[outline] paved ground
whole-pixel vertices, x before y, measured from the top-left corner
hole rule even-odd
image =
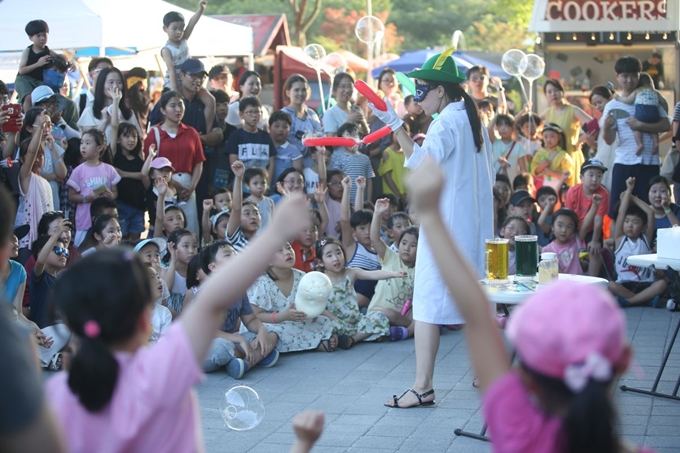
[[[287,452],[294,438],[290,422],[296,413],[308,409],[323,410],[326,414],[326,427],[314,451],[319,453],[362,452],[428,452],[490,452],[489,444],[454,435],[456,427],[478,432],[483,423],[477,394],[471,385],[472,373],[466,351],[464,333],[444,330],[435,375],[435,387],[438,404],[435,408],[389,409],[382,405],[393,393],[400,392],[412,385],[414,370],[414,346],[412,340],[393,343],[361,344],[348,351],[339,351],[331,354],[316,352],[283,355],[274,368],[251,370],[241,381],[258,391],[266,410],[266,416],[259,426],[249,432],[234,432],[225,427],[218,410],[220,395],[236,382],[223,372],[211,373],[198,389],[205,443],[209,452]],[[661,452],[680,452],[680,401],[676,401],[622,392],[617,388],[616,395],[624,435],[631,441],[651,447]],[[649,388],[656,374],[663,350],[670,338],[680,313],[671,314],[664,309],[634,308],[627,310],[629,337],[633,343],[637,367],[622,378],[620,384]],[[671,393],[676,378],[680,373],[680,344],[676,353],[672,354],[658,390]]]

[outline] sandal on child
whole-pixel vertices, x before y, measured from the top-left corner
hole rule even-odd
[[[393,394],[393,405],[385,403],[384,406],[392,408],[401,408],[406,409],[414,407],[423,407],[432,406],[435,404],[435,400],[424,402],[422,400],[422,399],[434,394],[434,389],[424,392],[420,394],[412,388],[410,388],[405,391],[399,396]],[[399,400],[409,392],[413,393],[418,399],[418,404],[411,406],[405,407],[399,406]]]
[[[50,371],[61,371],[63,367],[63,361],[61,353],[57,353],[51,358],[49,364],[48,362],[47,369]]]
[[[408,331],[405,327],[401,326],[393,326],[391,327],[390,328],[390,341],[396,341],[403,340],[408,338]]]
[[[354,345],[355,341],[353,337],[343,334],[338,337],[338,339],[337,346],[344,350],[348,350],[349,349]]]
[[[316,349],[320,351],[330,352],[334,352],[334,349],[331,344],[330,339],[325,339],[320,341],[319,345],[320,346]]]

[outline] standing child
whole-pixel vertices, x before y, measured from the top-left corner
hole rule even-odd
[[[546,123],[543,129],[543,137],[544,147],[539,150],[533,157],[531,163],[531,175],[537,178],[536,185],[540,186],[548,184],[556,188],[553,181],[559,181],[563,176],[567,175],[567,184],[572,187],[576,182],[575,174],[572,174],[573,162],[572,158],[564,150],[565,137],[564,133],[560,127],[551,123]]]
[[[367,313],[379,312],[385,315],[390,322],[390,337],[392,341],[402,340],[413,336],[414,330],[414,323],[411,311],[404,315],[403,311],[405,303],[412,299],[413,293],[416,254],[419,233],[416,227],[406,227],[396,241],[398,248],[396,252],[384,242],[380,235],[380,220],[383,214],[389,210],[389,200],[385,199],[376,200],[375,210],[370,231],[372,240],[380,260],[383,271],[399,271],[406,268],[406,277],[398,279],[382,280],[377,283],[375,293],[368,307]]]
[[[227,225],[227,241],[232,245],[234,249],[240,252],[247,246],[249,242],[257,233],[260,227],[261,219],[259,210],[256,204],[251,201],[243,200],[242,187],[242,183],[245,170],[243,162],[236,160],[231,167],[235,177],[234,182],[232,211],[231,211]]]
[[[405,205],[406,199],[406,192],[404,184],[404,178],[408,171],[404,165],[405,161],[405,156],[394,133],[391,133],[392,140],[391,145],[384,150],[378,172],[382,179],[382,189],[384,194],[390,194],[396,197],[400,205]]]
[[[302,199],[296,198],[284,202],[271,228],[264,232],[252,249],[222,266],[202,289],[201,298],[189,307],[179,320],[172,325],[164,339],[151,347],[146,347],[150,332],[150,321],[153,302],[147,270],[140,261],[128,252],[116,250],[99,253],[80,261],[79,265],[65,274],[55,287],[55,297],[80,345],[69,371],[48,382],[46,393],[71,451],[148,451],[181,452],[203,450],[200,421],[195,416],[199,410],[193,388],[202,378],[201,364],[205,358],[226,311],[239,300],[256,277],[264,271],[285,237],[294,236],[303,225],[306,206]],[[102,279],[101,275],[119,275],[117,279]]]
[[[272,199],[264,195],[267,189],[268,174],[266,169],[258,167],[252,167],[245,170],[243,180],[250,194],[245,201],[254,203],[257,207],[260,213],[261,220],[260,229],[264,228],[269,223],[271,218],[274,213],[274,203]]]
[[[314,195],[315,189],[321,185],[326,185],[327,177],[326,161],[328,154],[325,147],[314,147],[309,149],[308,154],[311,161],[311,166],[302,169],[305,183],[306,194],[310,197]]]
[[[668,283],[663,279],[655,281],[654,271],[652,269],[633,266],[628,264],[626,259],[630,256],[647,254],[651,253],[650,245],[655,233],[654,212],[652,208],[632,194],[636,179],[630,176],[626,181],[627,188],[620,203],[615,225],[615,267],[618,277],[616,282],[610,282],[609,287],[619,303],[623,307],[646,304],[656,308],[659,304],[660,297],[665,291]]]
[[[168,300],[168,306],[174,318],[182,312],[184,297],[187,291],[186,282],[188,265],[192,257],[198,253],[197,241],[193,233],[185,229],[178,229],[169,234],[167,252],[162,260],[162,267],[161,276],[170,290],[170,296]]]
[[[630,362],[631,350],[625,339],[626,333],[625,318],[607,293],[594,285],[576,285],[570,282],[556,283],[533,295],[520,306],[510,319],[506,331],[520,362],[518,367],[512,369],[510,357],[496,323],[489,312],[489,302],[482,288],[475,282],[477,277],[447,231],[439,210],[445,174],[430,160],[409,181],[409,191],[419,211],[426,234],[438,246],[432,249],[436,263],[466,323],[465,333],[473,367],[479,379],[485,415],[496,451],[535,451],[575,453],[650,453],[649,449],[634,448],[618,437],[613,427],[616,423],[612,389]]]
[[[340,221],[342,236],[342,245],[350,258],[346,265],[368,271],[375,271],[381,268],[380,261],[376,252],[374,251],[370,235],[370,230],[373,214],[370,210],[358,209],[352,214],[350,208],[349,197],[351,180],[347,175],[342,181],[343,188],[341,217]],[[376,279],[352,279],[357,294],[359,307],[368,307],[369,303],[375,292]],[[364,178],[360,176],[357,180],[357,185],[363,186]]]
[[[340,147],[335,149],[332,155],[329,168],[340,170],[345,174],[351,178],[351,187],[346,188],[350,191],[351,200],[355,199],[357,188],[357,177],[363,177],[366,182],[366,192],[362,200],[372,200],[372,180],[375,176],[369,157],[359,152],[359,146],[354,146],[348,148]],[[360,140],[359,129],[355,123],[344,123],[337,129],[337,136],[354,138],[356,140]]]
[[[82,243],[88,230],[92,224],[89,212],[90,203],[97,198],[104,197],[117,199],[117,185],[121,178],[113,166],[101,162],[100,158],[106,147],[106,140],[103,132],[97,129],[91,129],[82,134],[80,151],[84,161],[75,169],[66,183],[69,187],[69,201],[76,204],[76,231],[74,243],[77,247]]]
[[[516,124],[522,134],[519,139],[519,142],[526,151],[529,158],[529,163],[535,154],[542,146],[538,130],[542,123],[540,116],[532,113],[525,113],[518,118]]]
[[[357,294],[354,288],[354,282],[359,278],[366,280],[381,280],[395,278],[403,278],[407,276],[407,272],[403,270],[397,271],[368,271],[358,268],[346,267],[346,255],[342,244],[334,238],[320,239],[316,246],[316,254],[321,262],[322,270],[330,279],[333,285],[327,307],[328,315],[333,322],[336,333],[341,334],[338,338],[338,346],[342,349],[350,349],[356,342],[365,341],[374,341],[390,334],[390,323],[388,318],[382,313],[376,311],[365,314],[361,313],[357,300]]]
[[[494,169],[496,173],[506,174],[511,182],[516,176],[526,172],[530,163],[532,155],[525,150],[521,143],[515,140],[515,121],[511,116],[504,114],[499,114],[492,119],[488,126],[489,138],[492,143],[492,150],[494,158]],[[496,132],[500,138],[496,140]]]
[[[208,3],[207,0],[199,0],[197,11],[191,18],[185,29],[185,21],[184,17],[181,13],[173,11],[166,14],[163,19],[163,29],[166,33],[168,37],[168,41],[161,50],[161,55],[167,67],[165,78],[165,87],[173,91],[180,91],[180,83],[179,79],[180,67],[190,56],[187,42],[192,33],[195,26],[205,10]],[[198,92],[198,97],[205,107],[204,114],[207,125],[213,124],[215,116],[215,99],[203,86]]]
[[[215,371],[224,366],[228,375],[235,379],[241,379],[248,370],[256,365],[262,367],[271,367],[276,363],[279,357],[279,352],[276,348],[278,337],[276,333],[268,331],[267,327],[257,317],[249,301],[248,296],[243,295],[237,303],[226,310],[223,323],[212,342],[211,346],[202,366],[205,372]],[[216,241],[202,250],[199,256],[201,267],[206,276],[210,275],[236,254],[235,250],[225,241]],[[241,320],[243,328],[242,332],[238,332]]]
[[[261,116],[262,106],[259,100],[253,96],[241,100],[239,106],[239,114],[243,122],[243,127],[233,132],[229,137],[226,150],[229,155],[230,164],[234,164],[238,160],[242,162],[245,168],[259,167],[269,169],[269,175],[267,183],[272,188],[276,152],[276,148],[269,133],[257,128]]]
[[[550,252],[555,253],[558,261],[559,272],[567,274],[582,275],[584,270],[585,263],[581,264],[580,253],[585,247],[585,242],[586,232],[578,230],[578,217],[575,212],[567,208],[563,208],[554,213],[553,220],[554,240],[543,248],[543,252]],[[588,275],[597,276],[601,267],[601,259],[598,249],[597,254],[589,252]],[[599,195],[593,195],[593,205],[589,210],[587,221],[591,221],[595,214],[601,202]]]
[[[615,93],[614,98],[618,101],[628,104],[635,104],[635,118],[639,121],[645,123],[657,123],[660,119],[659,106],[667,103],[661,93],[655,90],[654,83],[650,75],[644,72],[640,74],[638,87],[627,96],[623,96]],[[644,147],[643,140],[643,131],[635,129],[633,132],[637,146],[636,155],[641,156]],[[652,147],[651,154],[659,154],[659,137],[658,133],[648,133],[652,140]],[[664,109],[668,111],[667,104]]]
[[[299,149],[290,143],[288,141],[292,120],[289,114],[281,110],[273,113],[269,119],[269,132],[276,149],[275,166],[269,170],[274,172],[272,180],[275,181],[284,170],[288,168],[295,168],[301,171],[303,170],[303,156]]]

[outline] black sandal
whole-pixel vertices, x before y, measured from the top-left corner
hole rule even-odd
[[[322,347],[325,352],[334,352],[334,350],[331,345],[330,339],[323,339],[325,340],[321,340],[319,344],[319,347]]]
[[[392,408],[401,408],[406,409],[414,407],[420,407],[433,406],[435,403],[434,399],[433,401],[423,402],[422,399],[434,394],[434,388],[421,394],[410,388],[405,391],[399,396],[393,394],[393,399],[394,405],[390,405],[385,402],[384,406]],[[399,406],[398,401],[404,396],[409,392],[413,393],[418,399],[418,404],[412,406],[404,407]]]
[[[337,346],[344,350],[347,350],[351,348],[355,343],[354,337],[343,334],[338,337]]]

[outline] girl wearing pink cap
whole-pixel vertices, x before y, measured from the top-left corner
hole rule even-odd
[[[474,370],[479,379],[484,411],[496,452],[643,453],[651,450],[637,448],[620,439],[616,429],[615,411],[611,396],[611,386],[626,369],[630,361],[631,349],[625,339],[626,331],[625,318],[610,294],[594,285],[576,285],[568,282],[556,283],[533,295],[514,311],[508,322],[507,332],[521,364],[516,368],[511,368],[510,358],[488,306],[487,298],[479,285],[469,284],[477,278],[448,232],[439,211],[445,176],[435,162],[428,160],[409,179],[409,194],[416,205],[424,232],[438,246],[433,249],[434,258],[447,286],[467,324],[465,331]]]

